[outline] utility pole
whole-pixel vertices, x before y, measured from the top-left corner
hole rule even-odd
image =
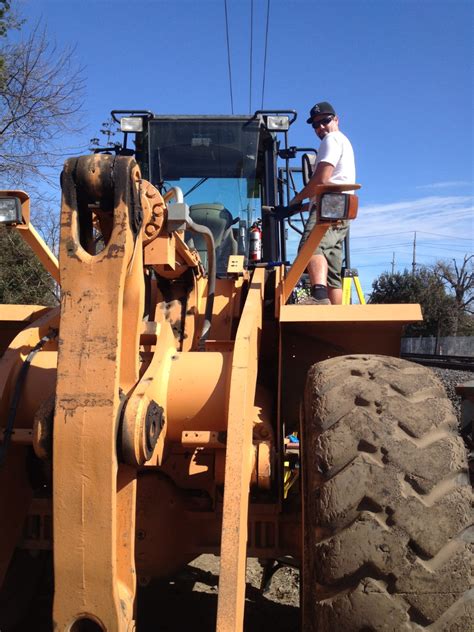
[[[416,271],[416,231],[414,232],[413,251],[412,270],[412,274],[415,275]]]
[[[391,270],[391,274],[393,277],[394,273],[395,259],[395,252],[393,252],[393,255],[391,265],[392,266]]]

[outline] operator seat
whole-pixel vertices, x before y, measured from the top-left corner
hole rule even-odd
[[[216,254],[216,265],[217,273],[225,273],[227,270],[228,256],[237,254],[237,243],[232,230],[233,218],[229,210],[219,203],[203,203],[201,204],[195,204],[190,206],[190,216],[195,223],[203,225],[209,228],[213,235],[215,244]],[[208,264],[206,243],[204,237],[196,233],[188,232],[186,236],[188,245],[195,248],[198,252],[204,267],[207,271]]]

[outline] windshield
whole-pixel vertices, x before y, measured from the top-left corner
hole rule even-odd
[[[247,254],[247,244],[243,243],[249,227],[261,216],[260,209],[261,187],[256,177],[257,155],[260,129],[258,120],[206,119],[151,120],[149,126],[150,181],[164,192],[175,186],[181,187],[192,216],[197,221],[213,213],[226,218],[225,230],[232,233],[231,237],[239,243],[239,234],[242,242],[238,247],[238,254]]]

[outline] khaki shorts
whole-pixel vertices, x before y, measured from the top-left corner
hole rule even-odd
[[[313,254],[323,255],[326,259],[328,264],[328,286],[332,288],[342,288],[341,273],[343,249],[343,243],[349,228],[349,221],[342,221],[338,226],[329,228]],[[311,212],[305,226],[303,235],[299,245],[300,250],[316,223],[316,212]]]

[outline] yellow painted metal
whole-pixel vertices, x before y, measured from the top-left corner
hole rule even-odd
[[[130,396],[126,404],[122,422],[122,440],[126,439],[129,454],[127,460],[131,464],[142,465],[152,457],[146,455],[145,438],[145,425],[148,408],[153,401],[163,409],[164,425],[160,432],[157,444],[154,450],[154,463],[161,464],[168,425],[167,393],[172,359],[176,352],[176,341],[169,322],[164,319],[158,325],[157,339],[153,359]]]
[[[16,305],[4,304],[0,304],[0,327],[7,326],[9,322],[17,323],[21,323],[22,328],[37,317],[39,313],[45,310],[49,310],[52,308],[39,305],[20,304]]]
[[[4,464],[0,469],[0,516],[2,516],[0,546],[0,587],[14,550],[20,536],[32,497],[27,466],[28,448],[22,444],[31,443],[31,430],[34,412],[49,395],[50,389],[54,389],[55,355],[54,351],[40,351],[35,358],[36,360],[34,380],[30,379],[23,389],[23,396],[16,416],[15,431]],[[8,408],[21,367],[27,355],[42,337],[58,325],[59,308],[41,308],[35,313],[33,306],[2,306],[0,312],[3,318],[6,316],[13,317],[15,313],[24,325],[30,316],[37,318],[17,335],[0,359],[0,427],[0,439],[3,439],[3,427],[7,418]],[[52,340],[44,347],[49,350],[53,350],[57,344]]]
[[[264,269],[255,269],[237,332],[232,363],[228,419],[222,532],[218,605],[216,631],[221,632],[240,632],[243,627],[248,508],[253,451],[252,440],[252,410],[254,405],[260,344],[259,340],[262,323],[262,310],[265,273]]]
[[[101,156],[87,165],[74,158],[67,162],[63,173],[62,232],[60,251],[62,291],[61,322],[53,445],[54,554],[55,590],[53,615],[58,632],[67,631],[76,620],[86,617],[108,631],[129,630],[134,620],[136,582],[134,552],[136,485],[136,470],[118,463],[116,449],[122,379],[125,387],[138,378],[137,366],[139,326],[135,316],[143,312],[143,303],[133,306],[133,301],[142,301],[143,293],[130,286],[143,280],[140,234],[135,239],[130,228],[131,188],[136,195],[139,174],[128,158]],[[118,190],[115,200],[113,228],[109,242],[101,253],[93,257],[82,248],[79,237],[74,175],[80,170],[98,179],[103,178],[100,167],[113,168]],[[128,336],[133,342],[123,342]]]
[[[232,340],[234,335],[236,322],[240,317],[242,289],[243,285],[243,277],[216,279],[216,284],[213,311],[212,326],[212,340]]]
[[[371,304],[369,305],[332,305],[304,306],[304,310],[298,305],[283,305],[280,312],[280,322],[314,322],[337,323],[351,323],[356,324],[371,323],[406,324],[423,320],[420,305],[416,304]]]
[[[165,233],[157,237],[145,246],[144,252],[145,264],[148,265],[168,265],[173,271],[176,267],[176,258],[175,237],[173,233],[171,234]]]
[[[342,282],[342,303],[343,305],[347,305],[351,304],[351,299],[352,281],[351,277],[343,277]]]
[[[281,305],[285,305],[293,290],[304,271],[315,250],[331,225],[328,223],[321,223],[315,225],[308,238],[300,250],[286,278],[283,280],[281,298]]]
[[[229,395],[232,357],[232,352],[200,352],[177,353],[172,362],[167,395],[167,408],[169,416],[169,422],[167,430],[169,442],[181,443],[182,433],[187,430],[206,431],[225,431],[227,426],[228,399]]]
[[[342,304],[347,305],[351,304],[352,290],[352,280],[355,286],[359,302],[359,304],[364,305],[366,304],[365,298],[362,289],[358,275],[357,270],[350,270],[348,274],[343,275],[342,284]]]
[[[59,263],[57,257],[52,252],[31,223],[26,226],[19,225],[17,228],[24,241],[29,245],[44,267],[51,275],[56,282],[60,283]]]
[[[358,275],[353,278],[357,294],[358,295],[359,303],[363,305],[366,304],[366,303],[362,289]]]
[[[0,359],[0,427],[7,416],[7,410],[21,366],[30,352],[42,337],[59,328],[59,308],[42,308],[36,314],[37,318],[20,332],[10,344],[8,348]],[[56,379],[57,342],[51,339],[32,360],[26,376],[21,399],[17,408],[15,428],[31,428],[35,412],[54,390]]]

